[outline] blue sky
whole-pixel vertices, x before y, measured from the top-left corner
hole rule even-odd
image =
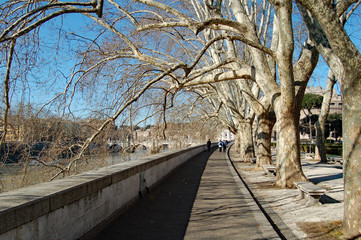
[[[76,62],[76,55],[78,46],[77,41],[73,41],[67,42],[63,36],[58,43],[61,34],[58,29],[60,25],[63,32],[71,33],[71,32],[81,35],[86,33],[89,38],[95,37],[96,33],[89,35],[89,31],[85,31],[88,25],[87,23],[92,21],[86,17],[80,14],[67,14],[66,16],[60,17],[44,25],[40,31],[41,41],[40,46],[41,60],[43,64],[41,68],[34,68],[28,78],[33,86],[30,97],[31,102],[37,105],[48,101],[54,97],[55,93],[59,93],[63,91],[65,87],[73,68],[72,67]],[[354,14],[346,25],[346,29],[356,46],[361,50],[361,34],[360,9],[358,13]],[[328,67],[321,56],[318,65],[309,82],[309,86],[320,86],[324,88],[328,72]],[[76,95],[73,104],[74,113],[81,115],[89,114],[88,105],[89,103],[84,100],[82,93]],[[43,88],[35,87],[37,83],[45,87]],[[56,56],[53,51],[59,47],[58,51]],[[59,68],[54,76],[54,68]],[[339,93],[339,87],[335,86]],[[68,33],[67,38],[72,36]],[[53,108],[55,112],[57,110]]]
[[[345,26],[346,31],[349,35],[352,41],[356,46],[361,53],[361,11],[360,6],[357,11],[352,15],[348,21]],[[310,80],[308,85],[311,86],[316,86],[314,87],[320,86],[324,88],[326,84],[326,80],[328,73],[329,68],[323,59],[322,56],[320,56],[318,64]],[[336,91],[337,89],[338,94],[341,94],[340,89],[340,85],[339,87],[338,82],[335,86]]]

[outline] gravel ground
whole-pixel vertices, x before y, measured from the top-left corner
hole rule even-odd
[[[282,189],[273,185],[275,177],[266,176],[263,170],[256,170],[253,164],[240,162],[235,153],[231,151],[230,155],[237,169],[246,183],[250,186],[256,197],[260,196],[266,201],[268,206],[278,215],[298,239],[343,239],[331,236],[332,229],[339,226],[343,217],[343,177],[342,166],[338,164],[320,164],[302,156],[302,164],[303,170],[308,179],[319,186],[327,190],[326,194],[320,199],[321,204],[313,206],[306,206],[306,200],[297,200],[298,193],[297,189]]]

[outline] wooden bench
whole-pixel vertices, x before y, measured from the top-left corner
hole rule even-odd
[[[276,174],[276,166],[270,165],[262,165],[262,168],[263,166],[265,172],[267,176],[275,176]]]
[[[324,189],[310,182],[294,182],[294,185],[298,188],[299,194],[297,198],[299,200],[303,199],[305,194],[308,196],[308,200],[306,204],[306,206],[312,206],[316,204],[318,204],[319,200],[321,197],[326,191],[326,189]]]
[[[338,164],[343,165],[343,161],[342,157],[328,157],[327,160],[334,164],[336,163],[340,163]]]

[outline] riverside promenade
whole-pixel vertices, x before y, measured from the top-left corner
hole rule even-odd
[[[137,203],[100,231],[88,234],[84,239],[169,239],[175,240],[183,239],[280,239],[257,205],[233,168],[225,152],[216,151],[210,153],[204,152],[191,159],[156,188],[145,195]]]

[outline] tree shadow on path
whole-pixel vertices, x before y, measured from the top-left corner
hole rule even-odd
[[[183,239],[189,221],[192,208],[200,184],[201,178],[209,158],[213,151],[210,152],[203,152],[193,158],[187,162],[170,176],[155,189],[141,199],[131,208],[121,215],[105,229],[97,235],[96,239],[173,239],[171,240]]]

